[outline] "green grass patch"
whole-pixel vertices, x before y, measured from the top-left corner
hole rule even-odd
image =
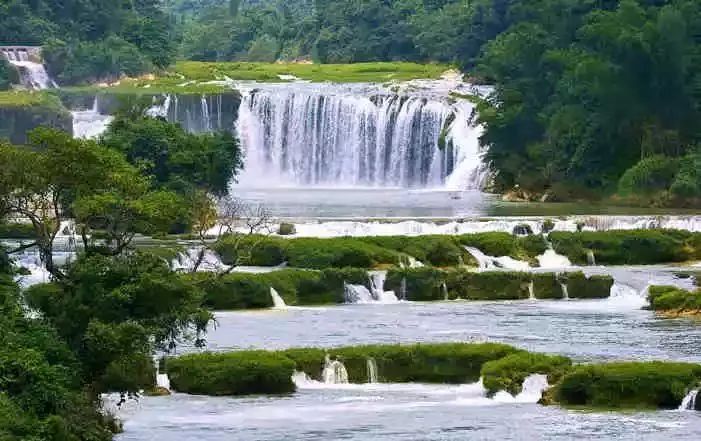
[[[553,273],[534,273],[532,276],[534,294],[537,299],[564,299],[564,294],[561,283],[558,279],[557,274]]]
[[[569,297],[571,299],[601,299],[610,297],[611,288],[614,284],[614,280],[611,276],[603,275],[594,275],[587,277],[583,272],[567,273],[561,276],[564,282],[567,286]]]
[[[19,90],[15,91],[6,91],[0,92],[0,108],[12,108],[43,107],[57,111],[65,111],[65,109],[62,105],[60,100],[53,94],[45,91],[30,91]]]
[[[347,64],[317,64],[283,63],[225,62],[209,62],[181,61],[176,64],[173,70],[175,74],[183,77],[188,80],[208,81],[218,79],[230,78],[236,80],[248,80],[266,82],[280,82],[280,75],[292,75],[301,79],[316,82],[376,82],[403,81],[415,79],[437,79],[446,71],[451,69],[451,65],[439,64],[424,64],[401,62],[378,62]]]
[[[638,409],[642,408],[669,409],[676,409],[690,389],[697,387],[701,376],[701,365],[684,363],[656,362],[626,362],[591,365],[581,365],[576,367],[562,379],[553,392],[556,400],[563,405]]]

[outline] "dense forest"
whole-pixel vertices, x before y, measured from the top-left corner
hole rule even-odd
[[[486,156],[495,173],[494,190],[515,192],[522,198],[568,199],[616,194],[630,202],[683,205],[698,204],[701,191],[700,117],[701,89],[701,2],[690,0],[188,0],[116,2],[97,0],[52,1],[10,0],[0,5],[0,42],[44,44],[47,64],[58,83],[71,84],[123,75],[131,75],[166,68],[176,58],[203,61],[291,61],[308,60],[321,63],[349,63],[367,61],[453,62],[475,81],[495,85],[495,94],[480,103],[480,119],[486,129],[482,142],[488,149]],[[0,87],[7,86],[11,70],[0,64]]]

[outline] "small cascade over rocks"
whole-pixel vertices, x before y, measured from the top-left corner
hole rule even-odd
[[[566,256],[560,255],[553,249],[552,244],[548,241],[547,243],[548,247],[544,254],[536,257],[540,266],[538,267],[552,269],[565,268],[572,267],[572,263]]]
[[[364,304],[373,303],[374,299],[372,294],[365,286],[361,285],[357,285],[345,283],[344,286],[344,294],[346,303],[357,304]]]
[[[8,62],[17,67],[21,75],[21,84],[29,89],[40,90],[58,87],[48,74],[44,66],[40,61],[40,57],[41,49],[37,47],[0,47],[0,52]]]
[[[560,284],[564,300],[568,300],[570,299],[569,294],[568,287],[566,283],[561,281]]]
[[[534,285],[534,281],[531,281],[529,284],[528,288],[529,292],[529,300],[536,300]]]
[[[699,406],[697,406],[697,399],[699,392],[699,388],[691,391],[686,395],[681,404],[678,410],[682,411],[699,410]]]
[[[596,259],[594,254],[592,250],[587,250],[587,261],[589,265],[594,266],[596,265]]]
[[[473,125],[475,105],[464,99],[452,105],[445,95],[400,96],[374,85],[329,85],[296,83],[283,85],[261,85],[245,94],[240,108],[237,129],[247,156],[246,168],[240,179],[242,185],[252,187],[268,187],[272,185],[317,185],[415,188],[446,187],[463,190],[482,188],[487,176],[479,148],[480,127]]]
[[[374,300],[380,303],[395,303],[399,301],[394,291],[385,291],[384,286],[387,275],[387,271],[371,271],[369,274],[371,290],[371,293]]]
[[[273,308],[276,309],[287,309],[287,306],[284,300],[279,294],[277,290],[274,289],[276,288],[271,287],[270,290],[271,297],[273,302]]]
[[[322,374],[322,379],[325,384],[349,384],[348,375],[346,368],[342,362],[338,360],[331,360],[330,356],[327,354],[325,359],[325,363]]]
[[[373,384],[378,383],[378,369],[376,360],[373,358],[367,358],[367,367],[368,383]]]
[[[73,119],[73,136],[76,138],[89,139],[93,139],[98,137],[105,132],[108,126],[115,117],[108,115],[104,115],[100,113],[98,105],[98,99],[94,98],[92,108],[85,110],[79,110],[71,111]]]
[[[503,256],[499,257],[489,256],[485,254],[477,248],[466,246],[465,250],[473,256],[477,262],[480,270],[505,269],[517,271],[528,271],[531,265],[527,262],[514,259],[509,256]]]
[[[533,374],[525,378],[522,387],[522,392],[515,396],[503,391],[499,392],[495,395],[494,400],[498,402],[509,403],[538,403],[541,399],[543,394],[549,387],[547,375],[539,374]]]
[[[197,247],[187,249],[184,253],[179,253],[176,259],[171,262],[171,267],[174,271],[189,272],[194,271],[203,248]],[[197,272],[215,272],[227,270],[229,267],[221,261],[221,258],[217,254],[210,250],[205,250],[202,259],[197,268]]]

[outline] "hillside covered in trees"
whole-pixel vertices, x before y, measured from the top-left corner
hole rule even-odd
[[[496,86],[494,95],[480,104],[480,119],[486,129],[481,143],[489,149],[485,156],[495,172],[494,189],[501,192],[517,189],[520,197],[557,199],[593,198],[614,194],[628,201],[666,205],[698,205],[701,192],[700,114],[701,96],[701,3],[694,0],[188,0],[110,2],[102,0],[42,1],[12,0],[0,5],[0,42],[42,44],[49,70],[60,84],[76,84],[167,69],[174,60],[275,62],[308,60],[320,63],[351,63],[373,61],[448,62],[462,69],[474,81]],[[0,87],[8,87],[12,72],[0,64]]]

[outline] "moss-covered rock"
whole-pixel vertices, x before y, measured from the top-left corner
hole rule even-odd
[[[532,374],[543,374],[548,376],[548,384],[556,384],[570,368],[572,363],[570,359],[566,357],[520,351],[500,359],[487,362],[482,368],[481,373],[485,387],[491,395],[499,391],[506,391],[514,395],[521,393],[524,380]]]
[[[670,313],[690,313],[701,314],[701,290],[689,291],[673,286],[651,286],[648,291],[648,297],[650,304],[650,308],[655,311]]]
[[[681,262],[701,258],[701,233],[673,230],[628,230],[622,231],[588,232],[553,232],[549,236],[554,248],[558,253],[566,256],[573,262],[579,264],[587,264],[589,251],[593,254],[597,264],[612,265],[635,264],[649,264],[675,262]]]
[[[655,362],[627,362],[591,365],[579,365],[564,377],[554,390],[554,395],[557,402],[566,405],[588,406],[610,408],[649,408],[676,409],[690,389],[697,387],[701,376],[701,365],[685,363]]]
[[[538,299],[562,299],[564,296],[562,286],[556,274],[552,273],[534,273],[532,275],[534,295]]]
[[[279,235],[284,236],[292,235],[296,233],[296,229],[294,224],[284,222],[279,225],[278,232]]]
[[[531,275],[527,273],[494,271],[493,272],[467,273],[467,287],[465,294],[460,297],[469,300],[511,300],[526,299],[530,297],[529,288],[531,279]]]
[[[221,354],[209,353],[190,355],[167,360],[167,369],[172,388],[176,391],[191,394],[220,396],[225,395],[272,394],[282,394],[294,392],[295,386],[291,379],[295,366],[294,361],[280,353],[261,351],[246,351]]]
[[[583,272],[572,272],[561,276],[568,289],[569,298],[574,299],[600,299],[610,297],[612,287],[614,283],[614,279],[610,276],[604,275],[594,275],[587,277]]]
[[[20,145],[27,143],[27,132],[41,126],[56,128],[72,134],[72,114],[63,106],[58,98],[48,93],[43,92],[17,91],[0,92],[0,138],[7,138],[11,143]]]
[[[385,289],[394,291],[398,297],[405,296],[404,300],[417,301],[437,301],[445,299],[445,293],[442,285],[446,282],[446,272],[436,268],[430,267],[420,267],[422,268],[393,269],[388,272],[385,284]]]

